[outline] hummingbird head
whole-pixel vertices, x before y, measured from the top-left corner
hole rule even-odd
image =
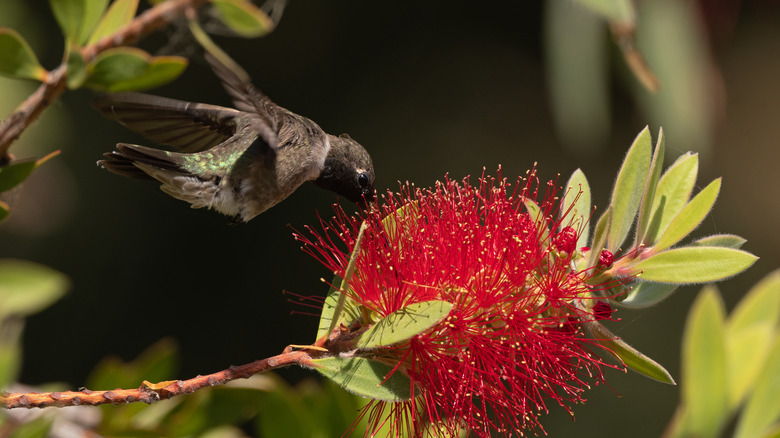
[[[371,158],[367,151],[358,143],[346,134],[337,136],[328,135],[330,148],[320,175],[313,183],[344,196],[354,203],[359,203],[363,200],[370,202],[374,197],[374,182],[375,176]]]

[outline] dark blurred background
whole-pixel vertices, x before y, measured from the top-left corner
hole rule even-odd
[[[713,213],[694,234],[735,233],[749,239],[744,248],[762,257],[747,273],[719,285],[729,309],[759,279],[780,265],[780,204],[777,193],[780,156],[780,1],[640,1],[637,42],[662,84],[656,95],[644,90],[631,75],[604,25],[570,2],[380,2],[291,0],[275,32],[256,40],[214,37],[253,76],[256,85],[280,105],[313,119],[331,134],[347,132],[373,154],[379,191],[397,188],[400,180],[428,187],[447,173],[457,179],[502,167],[505,176],[521,175],[537,161],[543,179],[561,175],[561,183],[579,166],[588,177],[601,212],[623,155],[638,132],[649,123],[654,139],[663,124],[669,160],[691,149],[701,152],[700,188],[721,175],[725,184]],[[60,380],[78,388],[96,363],[109,354],[129,360],[160,338],[173,337],[181,347],[181,373],[170,378],[186,378],[280,353],[286,345],[313,342],[318,318],[290,312],[307,312],[282,291],[323,296],[328,288],[319,281],[330,274],[300,250],[291,232],[317,222],[317,211],[329,217],[335,196],[308,183],[287,200],[248,223],[229,227],[226,218],[212,211],[196,210],[162,193],[155,184],[122,178],[100,169],[94,163],[117,142],[151,144],[91,109],[89,91],[67,92],[11,150],[18,157],[41,156],[57,148],[64,152],[37,171],[17,195],[13,217],[0,228],[0,256],[35,260],[66,273],[73,283],[70,293],[51,308],[29,319],[25,332],[22,382],[34,384]],[[679,390],[630,373],[607,371],[608,385],[591,390],[589,404],[575,407],[576,422],[556,406],[543,422],[550,436],[623,436],[629,427],[634,438],[659,436],[679,400]],[[700,287],[690,285],[650,310],[617,312],[623,323],[612,325],[617,334],[661,363],[679,379],[680,341],[686,312]],[[183,29],[168,29],[139,44],[154,53],[193,55],[192,63],[181,79],[152,93],[187,100],[229,105],[229,100]],[[45,1],[4,0],[0,5],[0,25],[13,27],[27,38],[47,69],[60,63],[62,39]],[[5,117],[36,85],[0,78],[0,117]],[[292,382],[314,374],[292,368],[279,373]]]

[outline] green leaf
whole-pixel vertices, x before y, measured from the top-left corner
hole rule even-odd
[[[67,85],[69,89],[79,89],[86,79],[87,75],[85,62],[79,50],[75,50],[68,53],[67,66]]]
[[[638,263],[631,268],[632,273],[639,274],[642,280],[678,284],[699,283],[719,281],[744,271],[756,261],[757,257],[745,251],[720,247],[714,247],[692,246],[667,250],[652,256]]]
[[[652,246],[671,221],[688,202],[698,173],[698,155],[687,153],[678,158],[675,162],[664,174],[659,181],[653,202],[648,229],[643,242],[646,246]]]
[[[450,302],[434,300],[409,305],[386,316],[379,321],[357,339],[356,347],[360,349],[369,349],[396,344],[407,340],[431,328],[446,318],[453,306]]]
[[[152,57],[147,53],[140,49],[128,47],[120,47],[101,52],[87,67],[88,77],[84,85],[90,88],[102,91],[114,92],[139,90],[159,86],[171,81],[180,75],[186,67],[187,63],[186,58],[175,56],[166,56]]]
[[[108,0],[83,0],[84,4],[84,13],[81,24],[78,41],[78,45],[84,45],[92,33],[96,25],[106,10],[108,4]]]
[[[0,192],[8,191],[21,183],[28,178],[36,166],[36,162],[33,160],[18,162],[0,168]]]
[[[361,396],[377,400],[395,402],[409,399],[411,381],[409,377],[399,370],[393,371],[393,367],[378,361],[361,357],[350,357],[333,356],[310,361],[314,369],[352,393]],[[385,377],[392,372],[391,376]]]
[[[85,0],[49,0],[50,6],[55,17],[65,37],[66,47],[78,46],[82,25],[87,13],[85,2],[90,3]]]
[[[638,281],[628,293],[626,298],[619,303],[622,305],[631,308],[641,308],[654,305],[670,296],[680,285],[675,284],[651,282],[645,281]]]
[[[780,377],[780,336],[775,336],[774,342],[763,369],[756,382],[754,391],[748,400],[742,415],[738,423],[734,438],[748,438],[766,436],[771,432],[777,433],[777,423],[780,417]]]
[[[61,298],[69,286],[69,282],[66,276],[55,270],[40,264],[23,260],[9,259],[0,259],[0,320],[5,316],[13,314],[25,316],[35,313],[49,306]]]
[[[118,30],[131,22],[135,15],[138,5],[138,0],[115,0],[100,20],[88,40],[87,45],[92,45],[105,37],[113,34]]]
[[[633,4],[631,0],[576,0],[576,2],[596,13],[609,21],[627,25],[633,25],[635,21],[636,12]]]
[[[638,135],[628,152],[620,169],[613,189],[610,207],[612,208],[612,218],[611,225],[607,233],[607,248],[614,253],[619,249],[626,237],[636,216],[643,193],[643,188],[648,176],[651,157],[652,146],[649,128],[646,128]]]
[[[333,310],[327,310],[331,315],[331,319],[330,324],[324,334],[326,337],[337,327],[344,317],[343,313],[345,312],[347,306],[347,302],[353,302],[346,294],[341,292],[348,290],[349,284],[355,271],[357,259],[359,257],[361,244],[364,233],[368,226],[364,221],[360,227],[348,264],[345,270],[345,274],[340,286],[338,293],[338,298]],[[319,332],[322,332],[322,326],[320,326]],[[327,311],[324,307],[323,314]],[[321,338],[319,334],[317,340]],[[323,321],[322,316],[320,321]]]
[[[130,362],[125,362],[116,357],[108,357],[102,360],[90,374],[87,380],[87,386],[92,389],[102,389],[138,387],[142,381],[147,380],[153,383],[173,378],[173,374],[177,367],[177,361],[178,347],[173,339],[165,338],[148,347]]]
[[[538,238],[540,242],[546,243],[549,239],[550,231],[547,218],[545,216],[537,203],[529,199],[524,199],[523,203],[530,217],[533,218],[537,231],[540,231]]]
[[[726,334],[729,370],[729,402],[732,409],[736,408],[741,402],[746,394],[752,389],[769,353],[772,341],[780,320],[780,270],[777,270],[767,276],[749,291],[739,303],[729,319]]]
[[[672,220],[657,242],[653,247],[653,252],[659,252],[677,243],[693,231],[704,219],[709,213],[712,208],[719,193],[721,185],[721,177],[711,183],[706,187],[683,208]]]
[[[344,295],[344,300],[343,309],[340,313],[339,319],[333,325],[332,320],[338,305],[339,299],[342,295],[337,287],[331,286],[324,302],[319,322],[317,335],[316,339],[319,339],[330,334],[331,326],[336,327],[342,324],[348,327],[350,326],[361,317],[360,306],[346,295]],[[335,276],[331,284],[334,285],[341,285],[343,281],[339,276]]]
[[[382,219],[381,223],[386,233],[391,239],[395,239],[395,234],[399,228],[398,221],[407,221],[409,216],[419,216],[418,201],[413,201],[397,209],[386,217]]]
[[[730,234],[719,234],[698,239],[691,244],[694,246],[713,246],[737,249],[741,248],[747,240],[739,236]]]
[[[594,229],[593,243],[591,245],[590,251],[588,252],[587,263],[584,268],[592,267],[598,264],[599,257],[606,244],[607,236],[607,230],[610,228],[612,215],[612,210],[610,206],[607,209],[598,220]]]
[[[590,219],[591,213],[591,194],[589,184],[585,175],[581,169],[577,169],[568,180],[566,185],[567,189],[562,201],[561,214],[568,212],[567,217],[571,219],[573,228],[583,230],[578,238],[576,247],[579,249],[587,245],[589,237],[589,226],[585,223]]]
[[[682,397],[686,415],[685,424],[687,436],[715,437],[728,416],[728,398],[726,381],[727,377],[725,342],[724,338],[725,320],[725,311],[721,298],[713,286],[704,287],[693,305],[689,314],[683,339],[682,364]]]
[[[2,341],[0,339],[0,389],[6,388],[10,384],[17,381],[22,363],[22,355],[20,337],[24,322],[20,320],[16,321],[6,321],[3,321]]]
[[[46,78],[47,72],[40,64],[34,52],[22,36],[12,29],[4,28],[0,28],[0,75],[8,76],[13,78],[26,79],[30,79],[42,81]]]
[[[233,31],[244,37],[251,38],[263,36],[270,32],[273,28],[274,24],[270,18],[259,8],[250,2],[245,0],[212,0],[212,4],[216,7],[222,22]]]
[[[648,177],[645,187],[638,218],[636,238],[635,246],[638,247],[641,242],[643,242],[649,226],[650,219],[650,215],[656,194],[656,192],[664,162],[665,152],[665,137],[662,128],[659,128],[659,134]]]
[[[590,332],[595,340],[605,347],[616,356],[623,361],[626,366],[641,374],[660,382],[674,385],[676,384],[670,373],[662,366],[653,360],[629,345],[613,334],[605,327],[599,323],[594,321],[590,321],[583,323]]]

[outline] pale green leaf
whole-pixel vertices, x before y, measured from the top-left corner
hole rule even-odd
[[[730,316],[728,329],[730,333],[738,333],[739,331],[754,325],[759,325],[768,324],[773,327],[776,327],[780,318],[780,270],[776,270],[768,274],[747,293],[740,301]]]
[[[1,200],[0,201],[0,222],[1,222],[7,218],[10,214],[10,206],[5,202]]]
[[[721,280],[740,273],[752,265],[758,258],[745,251],[728,248],[716,247],[693,246],[673,249],[661,252],[638,263],[631,268],[632,272],[640,275],[641,280],[679,284],[713,282]]]
[[[550,231],[547,218],[546,218],[538,204],[532,200],[525,198],[523,203],[529,215],[534,221],[536,229],[539,234],[538,238],[540,242],[548,242],[548,238],[550,234]]]
[[[212,4],[216,7],[222,22],[233,31],[244,37],[251,38],[263,36],[268,33],[273,29],[274,25],[271,19],[259,8],[247,0],[212,0]]]
[[[698,155],[687,153],[678,158],[663,175],[659,181],[653,202],[648,228],[643,243],[647,246],[652,246],[671,221],[688,202],[698,173]]]
[[[735,410],[754,386],[756,380],[763,367],[769,352],[774,335],[774,326],[767,324],[760,324],[747,327],[735,333],[727,332],[726,341],[728,379],[726,381],[729,392],[729,410]]]
[[[589,225],[587,224],[591,215],[591,194],[589,184],[585,175],[579,168],[571,176],[566,184],[567,189],[561,202],[561,213],[566,215],[572,222],[572,226],[576,229],[581,229],[576,248],[581,248],[587,245],[589,240]]]
[[[649,226],[650,218],[657,188],[663,167],[665,155],[665,136],[662,128],[660,128],[655,150],[651,164],[647,182],[646,182],[637,223],[636,246],[643,242]]]
[[[0,259],[0,320],[4,316],[13,314],[26,316],[37,312],[49,306],[60,298],[66,291],[69,285],[67,277],[54,269],[32,262],[13,259]]]
[[[0,28],[0,74],[14,78],[25,79],[31,79],[42,81],[46,78],[47,72],[40,64],[35,54],[23,37],[13,30],[6,28]]]
[[[50,7],[65,37],[66,47],[70,47],[78,45],[82,27],[86,13],[86,4],[87,0],[49,0]]]
[[[586,7],[609,21],[625,25],[634,25],[636,13],[632,0],[576,0],[576,2]]]
[[[701,238],[693,242],[692,245],[697,246],[714,246],[731,248],[736,249],[740,249],[746,241],[745,239],[739,236],[730,234],[718,234]]]
[[[726,381],[727,377],[727,369],[724,333],[725,323],[725,310],[720,296],[714,287],[708,286],[701,291],[693,305],[689,314],[683,339],[682,366],[682,396],[686,417],[684,422],[687,436],[715,437],[728,417],[728,398]]]
[[[418,201],[413,201],[397,209],[381,220],[381,223],[388,237],[393,240],[395,239],[395,234],[398,230],[398,222],[408,221],[413,217],[419,216]]]
[[[585,327],[589,330],[594,339],[623,361],[624,364],[631,369],[643,375],[663,383],[676,384],[670,373],[662,366],[653,360],[629,345],[613,334],[605,327],[599,323],[594,321],[584,322]]]
[[[735,409],[754,385],[768,354],[780,320],[780,270],[776,270],[765,277],[742,298],[728,320],[727,331],[727,341],[729,365],[729,372],[730,406]]]
[[[8,385],[16,381],[19,377],[19,372],[21,368],[22,360],[22,352],[19,343],[15,338],[11,342],[4,340],[6,342],[0,343],[0,388],[7,388]]]
[[[773,345],[761,373],[756,382],[754,391],[748,399],[742,415],[738,423],[734,438],[748,438],[766,436],[770,433],[777,433],[777,423],[780,419],[780,379],[780,336],[775,336]]]
[[[378,361],[361,357],[350,357],[332,356],[321,359],[312,360],[310,363],[314,369],[352,393],[360,396],[383,401],[395,402],[409,399],[411,379],[399,370],[393,371],[393,367]],[[388,376],[392,371],[392,375]]]
[[[95,28],[96,25],[103,15],[108,4],[108,0],[84,0],[84,15],[81,22],[78,42],[79,46],[85,44]]]
[[[368,330],[358,337],[356,347],[360,349],[369,349],[393,345],[407,340],[426,331],[440,322],[448,315],[453,305],[445,301],[434,300],[412,304],[396,311],[381,319]]]
[[[135,15],[138,5],[138,0],[115,0],[97,24],[97,26],[90,36],[87,44],[91,45],[97,42],[104,37],[114,34],[118,30],[131,22]]]
[[[614,253],[618,250],[627,236],[637,214],[644,190],[644,185],[647,180],[651,158],[652,146],[649,128],[645,128],[637,137],[628,152],[620,169],[613,189],[610,206],[612,210],[612,216],[611,225],[608,231],[607,248]]]
[[[677,243],[693,231],[704,219],[709,213],[712,208],[719,193],[721,185],[721,177],[711,183],[692,199],[673,219],[653,247],[653,252],[659,252]]]
[[[638,281],[628,293],[627,297],[619,303],[622,305],[631,308],[641,308],[654,305],[670,296],[679,286],[678,284],[661,283],[642,281]]]

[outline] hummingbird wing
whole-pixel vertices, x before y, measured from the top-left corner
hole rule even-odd
[[[235,134],[241,122],[236,119],[242,112],[234,109],[213,105],[189,102],[138,93],[114,93],[100,95],[93,102],[93,106],[108,118],[116,120],[132,130],[158,143],[170,146],[181,152],[199,152],[210,148],[223,142]]]
[[[224,88],[231,97],[236,108],[242,111],[253,113],[259,116],[272,128],[274,132],[278,132],[279,128],[278,111],[278,106],[252,84],[248,74],[239,65],[235,63],[231,66],[226,65],[210,53],[206,52],[204,56],[214,72],[221,81]]]

